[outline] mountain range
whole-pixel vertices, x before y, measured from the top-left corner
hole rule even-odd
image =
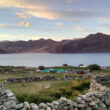
[[[45,39],[36,40],[22,41],[1,41],[0,44],[0,54],[5,53],[30,53],[39,52],[56,53],[89,53],[110,52],[110,35],[108,35],[100,33],[95,33],[97,34],[91,34],[84,38],[72,40],[68,40],[56,41],[49,39],[45,40]]]

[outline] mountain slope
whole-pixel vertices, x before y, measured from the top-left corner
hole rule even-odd
[[[91,34],[85,38],[77,40],[73,40],[64,44],[61,44],[57,46],[53,51],[52,49],[52,52],[57,53],[84,53],[89,52],[87,53],[97,52],[95,53],[102,52],[110,52],[110,35],[108,35],[100,33],[95,33],[97,34]]]
[[[0,42],[0,53],[17,53],[38,52],[56,53],[92,53],[97,52],[95,53],[102,52],[110,52],[110,35],[108,35],[100,33],[95,33],[97,34],[91,34],[89,35],[85,38],[73,40],[66,40],[60,41],[60,42],[49,39],[48,40],[42,39],[38,40],[22,41],[15,41],[17,42],[12,41],[8,41]]]
[[[30,52],[48,52],[55,46],[57,46],[58,42],[48,39],[48,40],[41,39],[39,40],[31,41],[33,40],[27,41],[18,41],[14,42],[12,41],[0,42],[0,48],[3,49],[3,50],[8,52],[9,53],[15,53]]]

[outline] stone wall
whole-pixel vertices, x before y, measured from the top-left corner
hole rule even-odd
[[[1,84],[0,89],[0,110],[110,110],[110,89],[106,87],[101,85],[102,84],[97,83],[97,80],[95,79],[94,78],[91,82],[90,90],[84,95],[79,95],[74,101],[66,99],[67,98],[61,97],[59,100],[55,101],[51,102],[53,103],[40,103],[39,105],[32,103],[25,102],[23,103],[19,103],[14,95],[11,91],[12,90],[4,90],[2,87],[2,86],[4,83]]]
[[[31,82],[44,81],[52,80],[56,80],[56,77],[55,76],[45,75],[47,76],[43,76],[39,77],[41,76],[37,77],[39,76],[30,77],[16,78],[9,78],[7,79],[7,83],[20,83],[27,82]]]
[[[61,78],[56,78],[56,76],[48,75],[44,75],[46,76],[37,76],[29,77],[15,78],[9,78],[7,79],[7,83],[18,83],[31,82],[45,81],[48,81],[51,80],[49,81],[54,80],[73,80],[76,78],[74,76],[70,75],[65,75]]]
[[[109,74],[107,75],[95,76],[95,80],[99,83],[102,84],[108,84],[109,83],[110,85],[110,75]]]

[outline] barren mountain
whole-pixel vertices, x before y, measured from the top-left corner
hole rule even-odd
[[[86,37],[81,39],[69,40],[56,41],[49,39],[47,40],[43,39],[37,40],[21,41],[8,41],[0,42],[0,53],[18,53],[37,52],[60,53],[93,53],[97,52],[95,53],[102,52],[110,52],[110,35],[108,35],[100,33],[95,33],[97,34],[91,34]]]
[[[59,53],[93,53],[97,52],[95,53],[102,52],[110,52],[110,35],[108,35],[100,33],[95,33],[97,34],[91,34],[89,35],[85,38],[77,40],[73,40],[68,42],[67,43],[58,45],[53,51],[52,49],[52,52]]]

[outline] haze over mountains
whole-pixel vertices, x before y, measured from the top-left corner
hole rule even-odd
[[[1,55],[3,53],[26,53],[39,52],[56,53],[93,53],[106,52],[110,52],[110,35],[108,35],[100,33],[95,33],[97,34],[91,34],[84,38],[80,39],[72,40],[68,40],[56,41],[49,39],[47,40],[43,39],[37,40],[21,41],[6,41],[0,42],[0,51]]]

